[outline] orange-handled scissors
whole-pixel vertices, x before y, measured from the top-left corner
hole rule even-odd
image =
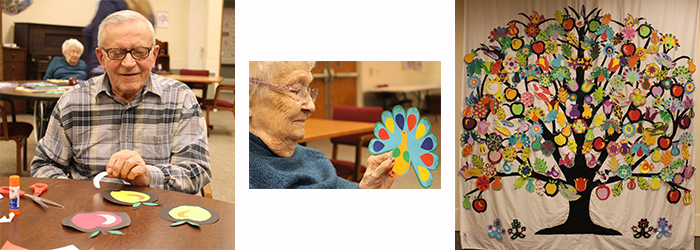
[[[47,204],[58,207],[63,208],[64,206],[60,204],[50,200],[38,196],[43,192],[48,189],[48,185],[44,183],[36,183],[29,187],[34,191],[34,195],[29,194],[21,190],[20,191],[20,196],[28,197],[38,204],[44,208],[48,208]],[[9,186],[2,186],[0,189],[0,193],[5,195],[9,195]]]

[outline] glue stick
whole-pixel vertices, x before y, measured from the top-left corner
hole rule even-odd
[[[10,186],[9,184],[10,189],[9,193],[10,201],[9,210],[10,212],[16,214],[14,215],[19,215],[20,204],[20,194],[19,190],[20,182],[20,177],[17,175],[11,175],[9,178]]]

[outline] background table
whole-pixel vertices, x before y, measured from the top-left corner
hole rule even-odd
[[[64,205],[65,209],[51,206],[45,210],[28,198],[20,198],[20,215],[15,216],[11,223],[0,223],[0,246],[8,240],[15,245],[32,249],[46,249],[62,247],[73,244],[81,249],[170,249],[234,249],[234,204],[177,192],[141,187],[124,186],[120,184],[102,183],[99,190],[93,187],[92,181],[52,179],[21,177],[21,190],[32,192],[28,187],[32,184],[39,182],[47,183],[50,187],[40,196]],[[72,228],[62,226],[61,220],[79,211],[95,211],[95,210],[119,212],[126,212],[132,220],[131,225],[120,230],[124,235],[101,235],[88,239],[89,233],[83,233]],[[160,211],[167,207],[185,204],[203,206],[219,214],[221,218],[217,222],[196,228],[187,224],[174,227],[169,226],[172,222],[162,219],[159,215]],[[105,190],[131,189],[149,192],[158,196],[158,206],[143,206],[135,210],[130,206],[122,206],[111,203],[103,198],[102,194]],[[3,197],[0,203],[0,217],[9,214],[9,197]],[[9,184],[9,177],[1,177],[0,185],[5,186]]]
[[[316,140],[361,133],[372,132],[376,123],[358,122],[319,119],[309,118],[305,123],[305,137],[297,143],[301,143]]]
[[[35,123],[34,125],[36,130],[35,137],[38,142],[43,137],[46,131],[47,126],[50,119],[50,115],[53,110],[53,108],[58,100],[62,95],[62,93],[47,93],[37,92],[33,93],[15,90],[15,88],[0,88],[0,98],[10,100],[21,99],[34,101],[34,117]],[[12,82],[23,83],[44,82],[40,80],[26,80],[22,81],[14,81]],[[60,86],[65,86],[65,84],[56,84]]]
[[[224,77],[218,76],[203,76],[189,75],[167,74],[161,74],[161,76],[172,78],[181,82],[186,83],[204,83],[203,88],[202,99],[206,100],[208,85],[215,83],[221,83],[224,79]]]
[[[441,89],[441,84],[433,84],[431,85],[398,85],[366,89],[364,93],[387,93],[392,94],[391,99],[389,104],[385,104],[384,109],[390,110],[396,105],[409,101],[406,95],[408,93],[413,93],[417,99],[417,103],[416,107],[420,109],[422,108],[422,104],[426,96],[429,94],[430,90],[437,90]],[[399,94],[403,94],[403,99],[400,99],[396,96]]]

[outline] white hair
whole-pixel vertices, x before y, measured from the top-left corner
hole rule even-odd
[[[63,44],[62,45],[62,53],[65,54],[69,49],[74,47],[78,49],[80,52],[78,53],[82,55],[84,48],[83,44],[78,40],[73,38],[71,38],[66,40],[65,40]]]
[[[98,31],[98,46],[102,47],[104,41],[105,35],[104,29],[106,25],[113,24],[118,25],[130,22],[143,22],[148,28],[150,32],[152,39],[152,44],[155,44],[155,31],[150,21],[145,17],[141,14],[137,12],[129,10],[125,10],[117,12],[111,14],[104,19],[99,26]]]
[[[276,80],[279,79],[284,72],[282,72],[284,66],[293,62],[287,61],[249,61],[249,79],[253,79],[265,82],[277,84]],[[256,84],[249,82],[249,96],[251,97],[258,94],[263,92],[265,88],[260,88],[260,84]],[[316,62],[314,61],[307,61],[309,68],[309,72],[315,66]]]

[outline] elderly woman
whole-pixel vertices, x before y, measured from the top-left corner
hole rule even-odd
[[[82,60],[80,58],[83,52],[84,48],[81,42],[72,38],[65,41],[62,45],[62,52],[65,57],[54,57],[49,65],[46,73],[43,79],[45,80],[52,79],[67,79],[74,77],[80,80],[87,80],[87,75],[85,71],[86,67],[86,63]]]
[[[309,88],[312,78],[311,70],[315,64],[314,62],[249,62],[249,183],[251,188],[389,188],[393,183],[395,176],[392,171],[394,160],[389,153],[368,157],[368,167],[359,185],[353,183],[337,176],[333,166],[320,150],[307,148],[296,143],[305,136],[304,123],[315,110],[314,102],[318,94],[318,90]]]

